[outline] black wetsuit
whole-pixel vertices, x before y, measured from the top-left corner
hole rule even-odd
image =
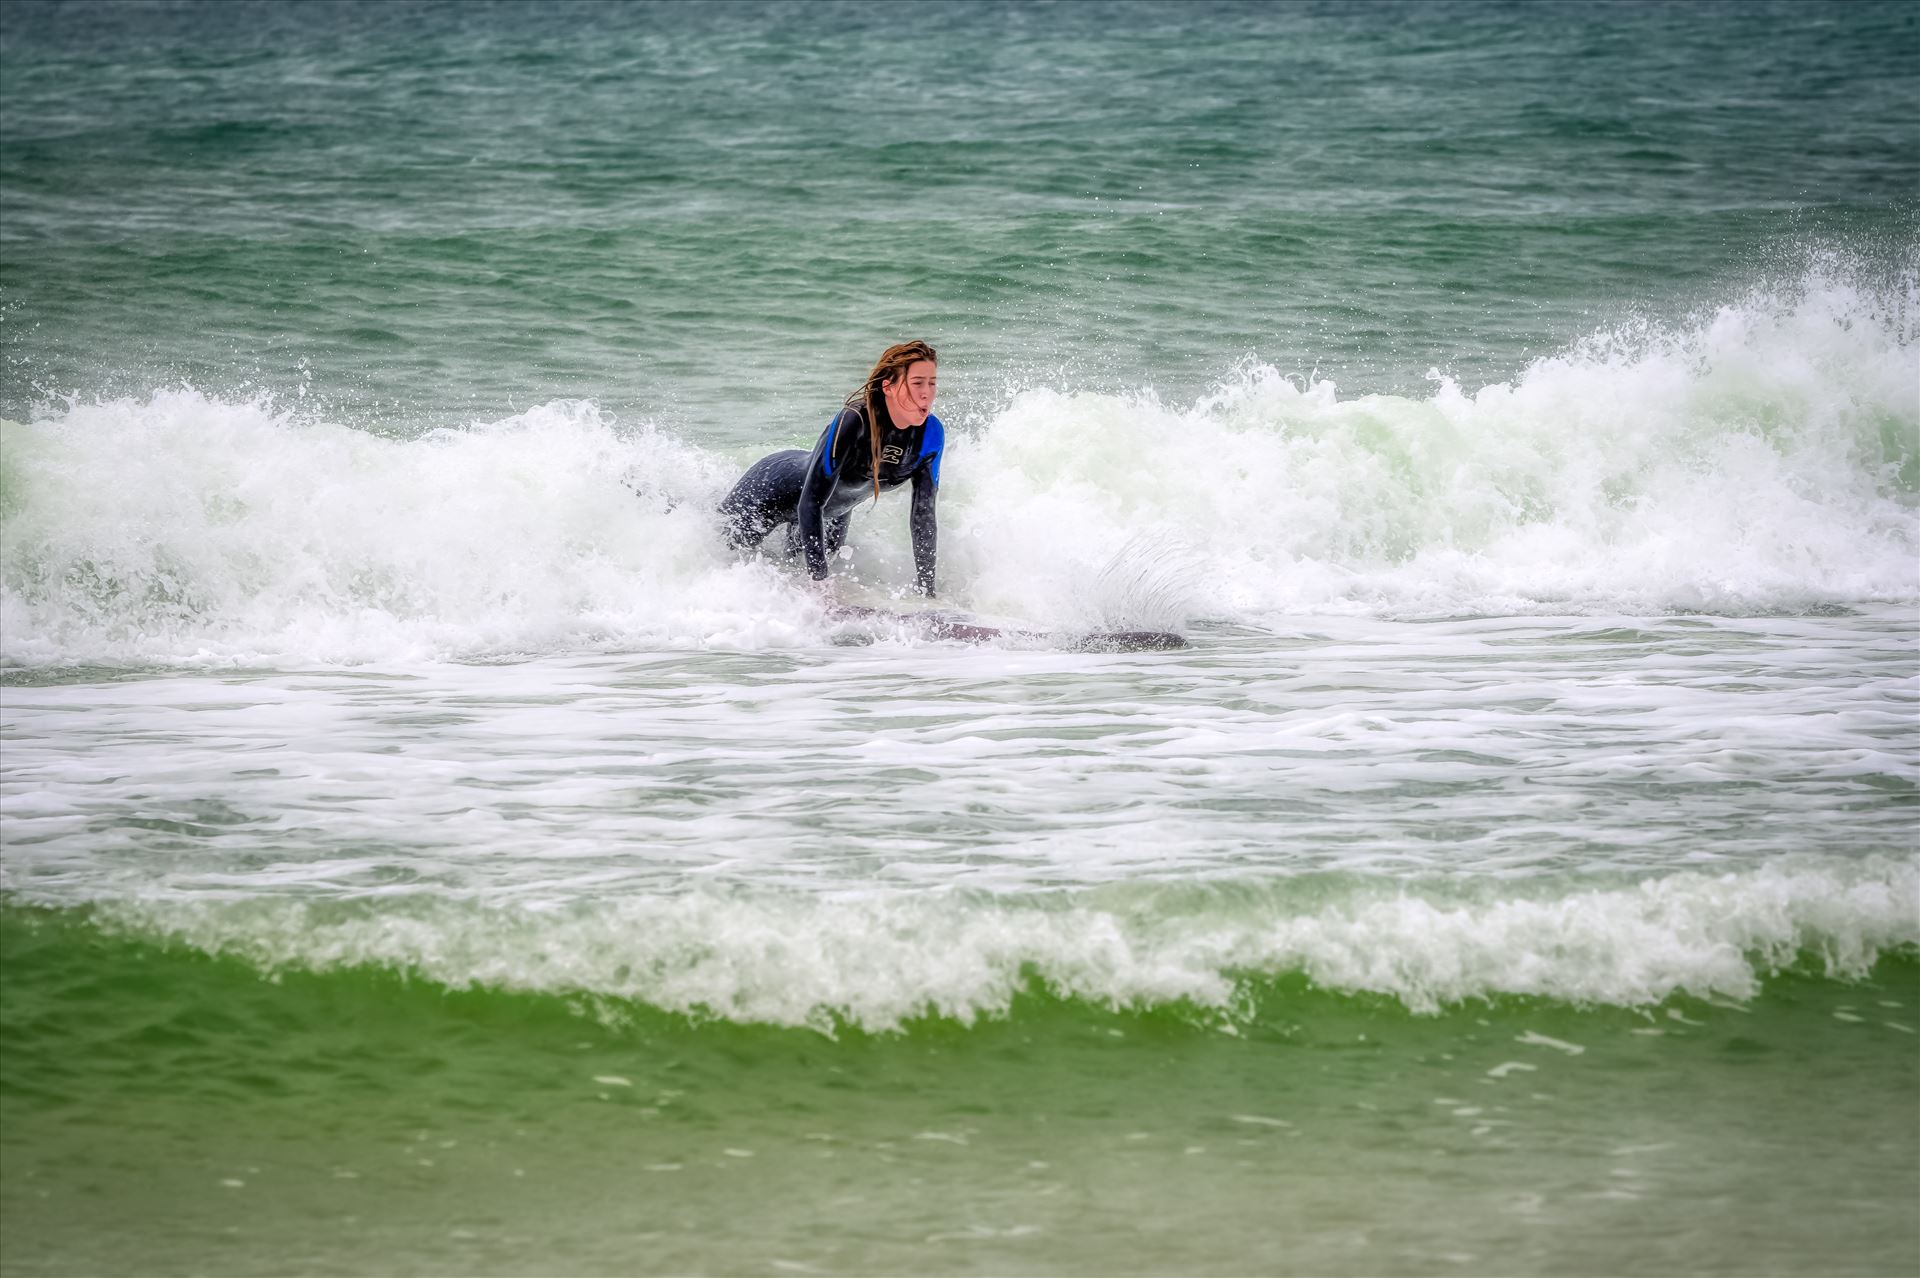
[[[852,510],[873,493],[872,459],[864,408],[848,406],[831,421],[810,454],[797,449],[771,454],[752,465],[721,504],[730,544],[741,550],[757,545],[776,525],[787,524],[787,553],[805,553],[809,575],[818,580],[827,577],[827,558],[842,545]],[[912,480],[911,532],[918,588],[926,595],[934,594],[936,541],[935,502],[945,433],[939,420],[930,414],[921,427],[895,428],[881,402],[882,425],[880,487],[884,492]]]

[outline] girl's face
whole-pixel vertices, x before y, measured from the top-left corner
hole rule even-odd
[[[889,413],[895,426],[905,428],[921,426],[929,415],[936,393],[936,363],[922,360],[912,364],[900,375],[882,386]]]

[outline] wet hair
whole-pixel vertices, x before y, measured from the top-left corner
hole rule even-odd
[[[880,496],[881,443],[880,407],[883,386],[902,377],[913,364],[923,361],[938,364],[937,355],[933,347],[922,341],[915,340],[891,346],[884,351],[860,388],[847,397],[846,406],[862,409],[867,419],[875,500]]]

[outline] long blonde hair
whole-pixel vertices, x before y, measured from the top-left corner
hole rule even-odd
[[[914,340],[892,346],[884,351],[861,387],[847,397],[846,406],[863,408],[868,425],[874,495],[876,502],[880,494],[881,434],[879,408],[883,385],[902,376],[915,363],[923,361],[937,364],[937,352],[924,341]]]

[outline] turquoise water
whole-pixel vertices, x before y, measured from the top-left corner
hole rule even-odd
[[[557,1273],[1890,1274],[1920,1269],[1920,345],[1920,11],[1909,5],[14,4],[0,10],[0,1269],[9,1274]],[[809,441],[882,346],[911,336],[942,350],[941,603],[1018,632],[982,645],[832,611],[779,559],[726,553],[710,512],[746,462]],[[903,500],[857,514],[836,598],[912,612]],[[1178,630],[1181,651],[1089,653],[1066,637],[1108,628]]]
[[[1888,270],[1909,266],[1920,163],[1912,139],[1914,16],[1904,4],[1626,5],[1539,16],[1523,6],[927,6],[888,16],[857,5],[400,6],[15,6],[6,27],[6,416],[63,391],[144,393],[173,379],[225,393],[310,391],[337,417],[384,430],[500,419],[510,408],[575,397],[746,450],[812,421],[901,332],[923,332],[951,354],[943,386],[951,404],[986,413],[1010,383],[1202,393],[1249,356],[1297,376],[1320,370],[1348,393],[1422,392],[1429,367],[1481,385],[1636,315],[1672,318],[1799,275],[1810,247],[1839,247]]]

